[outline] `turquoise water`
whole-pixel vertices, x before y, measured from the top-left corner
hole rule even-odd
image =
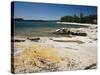
[[[21,36],[60,36],[58,35],[53,34],[50,32],[57,30],[55,29],[64,28],[77,28],[84,27],[86,26],[72,25],[67,24],[69,25],[58,24],[55,22],[22,22],[24,21],[20,22],[22,21],[18,22],[19,21],[15,22],[15,35],[18,36],[16,35]]]

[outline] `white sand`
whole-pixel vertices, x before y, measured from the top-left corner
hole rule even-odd
[[[72,70],[85,69],[86,67],[91,65],[97,63],[97,40],[95,40],[97,37],[96,33],[97,29],[93,27],[89,27],[91,28],[82,29],[84,30],[89,34],[85,37],[81,36],[73,36],[72,38],[66,37],[40,37],[40,40],[38,42],[27,40],[25,42],[17,43],[15,44],[25,44],[29,45],[32,44],[45,45],[49,47],[52,47],[58,49],[58,52],[61,57],[65,59],[59,64],[60,66],[59,70]],[[58,42],[53,40],[64,40],[62,41],[71,40],[69,41],[74,40],[78,40],[84,42],[80,44],[81,43],[73,42]],[[71,64],[68,68],[68,65],[69,63]],[[71,61],[69,62],[67,61]]]
[[[77,25],[88,26],[98,26],[96,24],[92,24],[80,23],[68,22],[56,22],[59,24],[70,24]]]

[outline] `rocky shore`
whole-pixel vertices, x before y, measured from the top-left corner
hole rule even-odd
[[[13,64],[14,69],[14,73],[24,73],[39,72],[43,72],[60,71],[77,70],[95,69],[96,69],[97,65],[97,26],[91,26],[87,28],[71,29],[66,29],[66,27],[64,32],[63,33],[63,29],[59,30],[55,30],[55,33],[60,33],[62,36],[62,37],[27,37],[22,38],[18,37],[14,37],[17,38],[11,42],[14,42],[14,63],[16,64]],[[70,35],[70,37],[63,37],[63,36],[62,34],[66,35]],[[79,36],[84,33],[87,35],[83,36]],[[76,34],[74,36],[72,33],[72,32]],[[23,40],[24,38],[24,42]],[[18,41],[15,41],[16,40]]]

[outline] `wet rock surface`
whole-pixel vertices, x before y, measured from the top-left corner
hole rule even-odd
[[[86,32],[79,29],[73,29],[69,28],[71,29],[65,28],[60,28],[62,29],[58,29],[53,33],[58,34],[63,34],[70,35],[83,36],[87,36],[87,33]]]

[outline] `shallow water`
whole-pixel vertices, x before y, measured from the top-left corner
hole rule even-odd
[[[21,22],[16,21],[15,24],[15,35],[22,36],[63,36],[61,35],[52,34],[51,32],[57,30],[55,29],[64,28],[74,28],[87,27],[85,26],[74,25],[70,25],[68,24],[69,25],[58,24],[55,22],[27,22],[19,21]],[[65,34],[65,36],[66,36],[66,35]]]

